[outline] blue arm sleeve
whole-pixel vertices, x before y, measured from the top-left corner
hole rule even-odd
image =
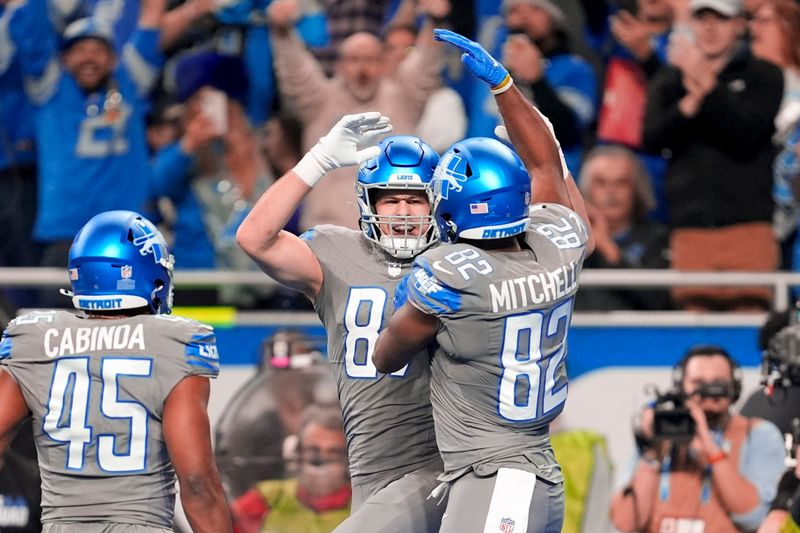
[[[258,125],[264,123],[269,119],[276,91],[274,72],[272,68],[272,51],[268,28],[257,26],[249,29],[246,33],[244,56],[244,61],[248,77],[247,115],[252,124]]]
[[[761,421],[751,429],[748,439],[742,446],[739,469],[742,476],[755,486],[759,496],[759,503],[751,512],[740,514],[732,514],[731,518],[738,527],[747,530],[756,530],[769,511],[770,504],[775,497],[779,480],[784,470],[784,454],[783,439],[779,429],[769,421]]]
[[[327,19],[323,10],[316,11],[304,14],[295,26],[303,41],[310,47],[314,48],[328,46],[330,39],[327,26]]]
[[[160,30],[148,28],[137,28],[131,36],[130,40],[123,46],[122,57],[122,66],[135,84],[140,97],[145,97],[153,87],[157,80],[161,69],[164,63],[164,58],[159,48]]]
[[[164,197],[175,198],[186,187],[190,174],[190,170],[194,160],[193,156],[185,153],[177,142],[162,149],[154,156],[152,164],[152,185],[151,189],[153,197]]]
[[[17,47],[22,59],[21,64],[24,74],[37,78],[41,77],[45,74],[50,62],[57,59],[58,37],[48,14],[49,12],[46,0],[28,0],[15,11],[8,27],[11,39]]]

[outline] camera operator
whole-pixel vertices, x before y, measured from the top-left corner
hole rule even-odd
[[[623,532],[720,533],[754,531],[762,521],[775,494],[777,482],[783,469],[783,440],[778,429],[770,422],[731,414],[731,407],[742,391],[739,368],[726,350],[719,346],[699,345],[691,348],[673,370],[673,391],[657,399],[654,406],[642,412],[640,434],[636,439],[641,451],[626,487],[613,497],[611,509],[613,524]]]

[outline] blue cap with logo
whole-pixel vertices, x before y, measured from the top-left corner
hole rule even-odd
[[[94,39],[102,42],[113,50],[114,48],[114,39],[112,33],[106,28],[98,24],[97,20],[91,17],[86,17],[75,21],[69,24],[61,35],[60,48],[62,52],[70,48],[76,43],[85,39]]]

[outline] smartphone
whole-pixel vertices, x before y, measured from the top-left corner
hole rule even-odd
[[[222,91],[215,89],[206,89],[202,96],[202,113],[207,116],[214,126],[217,134],[221,136],[228,132],[228,108],[227,95]]]

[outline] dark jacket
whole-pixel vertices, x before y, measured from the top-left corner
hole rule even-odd
[[[690,228],[717,227],[749,222],[772,222],[773,202],[771,194],[773,149],[771,138],[774,130],[773,121],[782,99],[783,77],[778,67],[753,57],[743,47],[718,76],[718,85],[705,99],[697,115],[688,119],[679,112],[678,103],[685,94],[680,71],[671,67],[664,67],[650,83],[645,121],[643,143],[646,150],[665,153],[669,159],[666,180],[666,191],[670,208],[670,223],[673,228]]]

